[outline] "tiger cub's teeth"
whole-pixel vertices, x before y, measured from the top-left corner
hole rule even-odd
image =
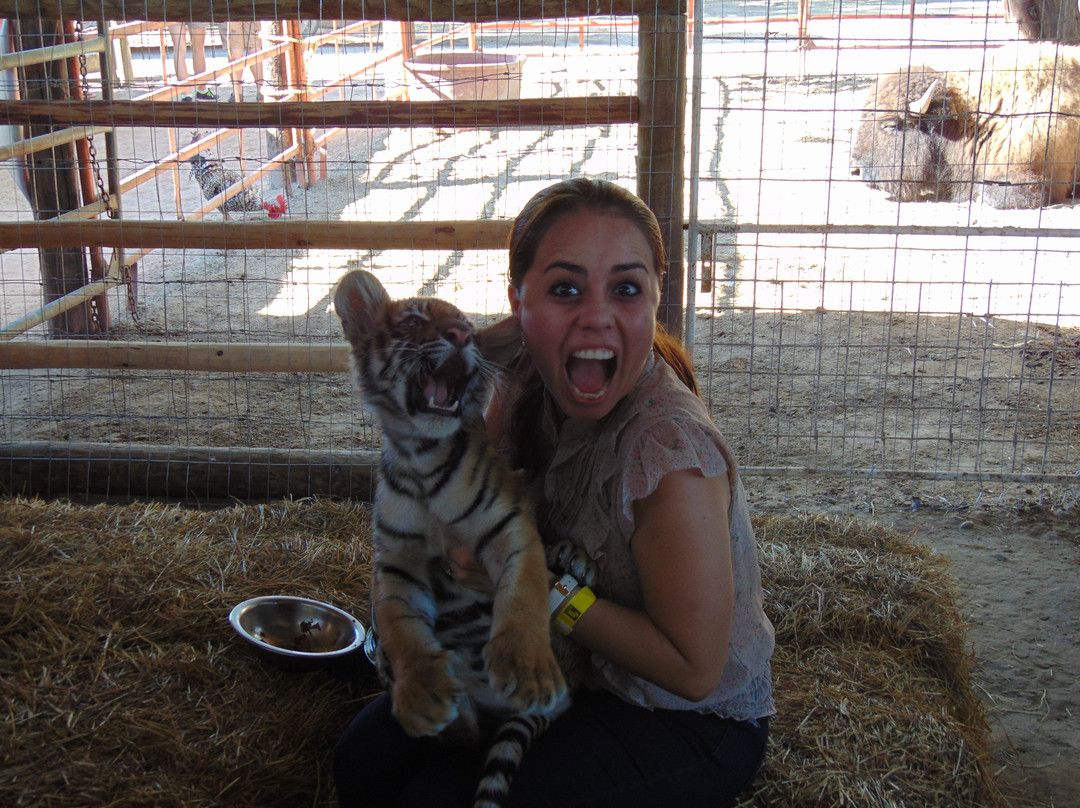
[[[434,410],[455,413],[461,410],[461,400],[456,400],[449,404],[440,404],[436,402],[434,396],[430,396],[427,402],[428,408]]]

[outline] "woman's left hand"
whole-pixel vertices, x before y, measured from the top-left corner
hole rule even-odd
[[[495,590],[494,584],[487,572],[469,548],[459,542],[447,549],[448,573],[464,587],[486,594],[494,594]]]

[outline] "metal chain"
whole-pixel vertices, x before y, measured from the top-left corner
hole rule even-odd
[[[140,318],[137,305],[136,282],[136,278],[134,272],[135,265],[124,263],[121,266],[122,279],[126,295],[130,316],[135,327],[141,330],[145,330]]]
[[[92,172],[97,185],[100,200],[104,203],[106,212],[110,219],[118,219],[117,211],[109,204],[111,198],[102,177],[93,138],[88,136],[87,140]],[[123,264],[120,269],[131,318],[136,328],[142,328],[137,307],[137,300],[132,265]],[[90,91],[86,58],[85,52],[80,52],[79,59],[82,87],[84,100],[88,99]],[[76,38],[79,43],[84,42],[82,21],[75,21]],[[103,71],[107,61],[103,52],[101,59],[101,82],[108,80]],[[99,31],[99,36],[104,34]]]
[[[86,137],[93,176],[97,186],[100,201],[104,204],[107,215],[111,218],[116,219],[116,212],[109,203],[111,198],[102,177],[93,137]],[[85,51],[81,51],[78,55],[84,101],[89,99],[90,89]],[[83,25],[82,21],[75,21],[76,38],[79,43],[84,43]],[[101,81],[105,82],[104,67],[106,60],[103,53],[101,59],[102,68]]]

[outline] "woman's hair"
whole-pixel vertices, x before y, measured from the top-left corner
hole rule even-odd
[[[526,273],[533,264],[538,247],[546,233],[565,216],[586,211],[611,213],[622,217],[636,226],[648,242],[654,259],[654,270],[661,278],[667,266],[667,255],[660,228],[655,215],[640,198],[620,186],[605,180],[582,178],[574,178],[559,182],[539,192],[528,201],[514,221],[509,240],[508,283],[519,290]],[[503,432],[512,442],[512,463],[531,475],[541,469],[546,459],[542,455],[542,442],[537,431],[542,413],[544,385],[525,352],[521,352],[515,366],[521,386],[502,424]],[[691,361],[680,342],[657,323],[652,350],[674,369],[681,381],[695,394],[699,392]]]
[[[562,181],[539,192],[529,200],[514,221],[509,241],[509,262],[508,273],[510,285],[519,289],[525,274],[532,265],[540,242],[554,224],[569,214],[585,211],[614,213],[633,223],[645,237],[651,249],[657,274],[662,276],[667,266],[667,255],[660,228],[655,216],[640,198],[620,186],[604,180],[576,178]]]

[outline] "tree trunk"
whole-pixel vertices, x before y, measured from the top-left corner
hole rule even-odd
[[[1005,15],[1007,19],[1015,23],[1022,38],[1032,41],[1054,41],[1065,44],[1080,44],[1080,10],[1077,0],[1004,0]]]
[[[37,152],[27,159],[31,203],[36,220],[46,220],[80,207],[78,188],[79,177],[74,145],[70,143]],[[88,281],[85,251],[81,248],[42,248],[38,251],[46,304],[84,286]],[[70,82],[78,78],[68,76],[65,62],[61,60],[44,64],[30,65],[21,70],[20,94],[23,99],[67,102],[71,101]],[[63,44],[64,39],[61,23],[54,21],[28,17],[19,21],[15,40],[23,50]],[[83,303],[48,321],[51,336],[91,334],[96,331],[89,302]],[[28,127],[28,137],[49,134],[53,128],[39,125]]]

